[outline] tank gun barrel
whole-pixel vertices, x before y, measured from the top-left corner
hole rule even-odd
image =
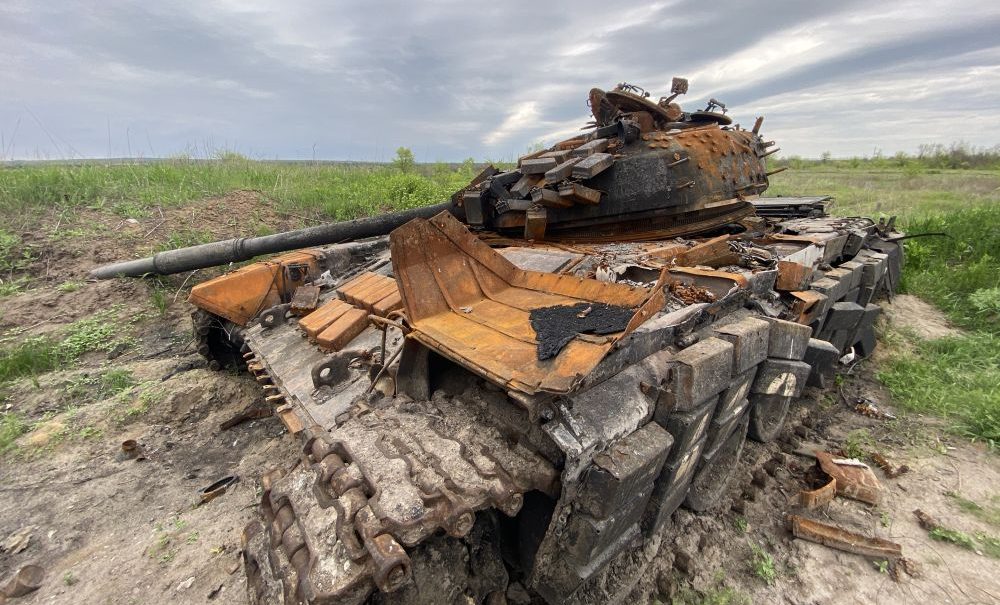
[[[429,218],[442,211],[452,208],[451,201],[434,205],[410,209],[342,222],[330,223],[293,231],[258,237],[232,239],[161,252],[150,257],[104,265],[90,271],[90,277],[98,279],[107,279],[117,277],[138,277],[149,274],[166,275],[248,260],[257,256],[384,235],[415,218]]]

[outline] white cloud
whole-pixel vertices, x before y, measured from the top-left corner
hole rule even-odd
[[[483,137],[484,144],[491,146],[504,141],[513,135],[520,133],[533,127],[537,121],[539,114],[537,101],[526,101],[518,104],[510,111],[500,126]]]

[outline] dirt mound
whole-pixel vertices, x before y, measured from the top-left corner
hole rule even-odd
[[[197,369],[164,380],[148,412],[123,426],[111,423],[90,438],[52,436],[66,426],[53,419],[21,439],[32,453],[30,458],[6,465],[5,481],[0,490],[0,540],[28,526],[31,536],[27,549],[18,553],[0,552],[0,569],[12,570],[31,562],[45,567],[46,576],[42,589],[17,601],[25,603],[104,603],[123,605],[141,602],[173,603],[212,602],[239,604],[246,603],[244,579],[239,560],[240,529],[255,516],[260,472],[272,465],[271,459],[294,460],[295,443],[275,418],[253,421],[223,432],[218,425],[259,394],[259,387],[248,377]],[[237,483],[213,501],[200,505],[199,490],[229,474],[238,477]],[[123,459],[119,447],[125,438],[138,440],[147,458],[141,461]]]
[[[224,195],[187,203],[182,207],[152,208],[148,216],[138,219],[125,219],[98,209],[79,209],[72,219],[65,219],[54,209],[41,216],[35,228],[18,230],[30,260],[10,278],[27,279],[25,292],[4,297],[0,318],[0,330],[17,327],[29,328],[31,333],[44,332],[118,305],[124,308],[126,315],[134,315],[150,309],[149,302],[153,294],[161,299],[159,304],[168,306],[187,297],[181,287],[193,285],[186,274],[146,281],[128,280],[88,281],[89,271],[98,265],[150,255],[160,250],[206,242],[300,228],[312,219],[280,212],[273,201],[257,191],[241,190]],[[207,269],[199,272],[196,282],[221,273],[222,269]]]
[[[115,280],[83,284],[71,292],[61,290],[56,287],[42,287],[5,298],[0,316],[0,329],[19,327],[26,328],[30,333],[46,332],[57,327],[111,308],[120,304],[128,314],[138,313],[143,307],[143,302],[149,297],[149,288],[144,282]]]
[[[181,206],[149,206],[147,215],[139,218],[120,217],[100,209],[86,208],[76,209],[70,219],[55,209],[46,212],[32,229],[17,229],[25,248],[30,250],[31,260],[16,276],[29,277],[36,285],[86,279],[90,269],[103,264],[151,255],[160,250],[237,237],[247,237],[299,228],[307,224],[315,224],[319,219],[279,211],[275,202],[260,192],[249,190],[239,190],[224,195],[186,203]]]

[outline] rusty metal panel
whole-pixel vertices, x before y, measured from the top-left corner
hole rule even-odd
[[[290,303],[290,308],[292,313],[299,316],[303,316],[313,311],[318,307],[321,288],[315,285],[304,285],[299,287],[295,290]]]
[[[280,303],[310,276],[315,276],[320,252],[305,250],[280,256],[271,260],[255,263],[192,287],[188,301],[198,307],[244,327],[263,310]],[[304,270],[295,272],[299,279],[293,279],[285,269],[294,266],[301,266]]]
[[[778,274],[776,282],[775,289],[781,291],[795,291],[804,290],[808,285],[811,280],[813,273],[813,267],[789,261],[779,260],[777,263]]]
[[[796,515],[790,515],[788,519],[792,532],[795,537],[818,543],[833,548],[847,552],[873,557],[890,558],[899,558],[902,554],[901,546],[897,543],[874,537],[869,537],[828,524],[812,520]]]
[[[396,275],[408,319],[414,328],[409,337],[485,377],[514,390],[530,394],[541,392],[565,393],[569,391],[603,359],[615,341],[653,315],[663,304],[663,287],[644,288],[565,275],[522,270],[491,249],[446,212],[426,221],[413,221],[393,232],[390,241]],[[560,305],[572,305],[580,303],[602,303],[636,310],[625,331],[605,336],[572,339],[554,358],[538,360],[538,343],[529,318],[531,310]]]

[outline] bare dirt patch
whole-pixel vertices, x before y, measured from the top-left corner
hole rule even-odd
[[[929,340],[960,335],[961,331],[952,326],[942,311],[932,305],[913,295],[901,294],[893,297],[891,302],[885,301],[881,306],[889,321],[897,328],[909,331],[921,338]]]
[[[47,569],[43,589],[18,601],[24,603],[109,603],[113,604],[218,602],[245,603],[245,582],[239,558],[241,528],[255,516],[254,506],[259,499],[259,472],[275,461],[295,460],[294,442],[275,419],[255,421],[222,433],[217,426],[259,394],[257,385],[247,378],[196,369],[164,380],[164,399],[141,420],[119,428],[106,427],[101,437],[70,443],[9,466],[0,493],[0,533],[3,537],[30,526],[31,540],[24,552],[0,554],[0,569],[13,570],[32,562]],[[228,474],[239,476],[239,481],[223,495],[201,506],[198,491]],[[120,459],[120,443],[125,439],[137,439],[147,454],[147,460]],[[35,432],[22,438],[30,449]],[[161,371],[168,371],[171,363],[160,363]]]
[[[259,386],[248,376],[206,370],[204,361],[192,352],[190,322],[181,277],[163,281],[135,280],[85,281],[88,270],[99,264],[150,253],[179,234],[196,232],[213,239],[256,234],[256,229],[301,227],[301,218],[278,216],[255,192],[238,192],[130,221],[98,210],[81,210],[68,220],[50,212],[29,228],[9,219],[7,229],[18,233],[31,252],[31,260],[16,278],[27,278],[27,291],[4,297],[0,309],[0,343],[13,346],[30,336],[46,334],[58,341],[68,324],[104,312],[118,336],[132,343],[121,352],[93,351],[57,370],[1,385],[0,402],[4,413],[20,417],[29,429],[0,463],[0,543],[19,531],[29,535],[26,547],[16,552],[0,550],[0,583],[23,565],[35,563],[47,571],[42,589],[16,603],[92,603],[245,602],[244,575],[238,567],[239,531],[255,514],[261,470],[296,459],[293,442],[276,419],[256,420],[222,432],[218,425],[261,396]],[[220,498],[199,506],[199,490],[228,474],[240,480]],[[129,438],[139,442],[148,456],[143,462],[121,459],[121,443]]]

